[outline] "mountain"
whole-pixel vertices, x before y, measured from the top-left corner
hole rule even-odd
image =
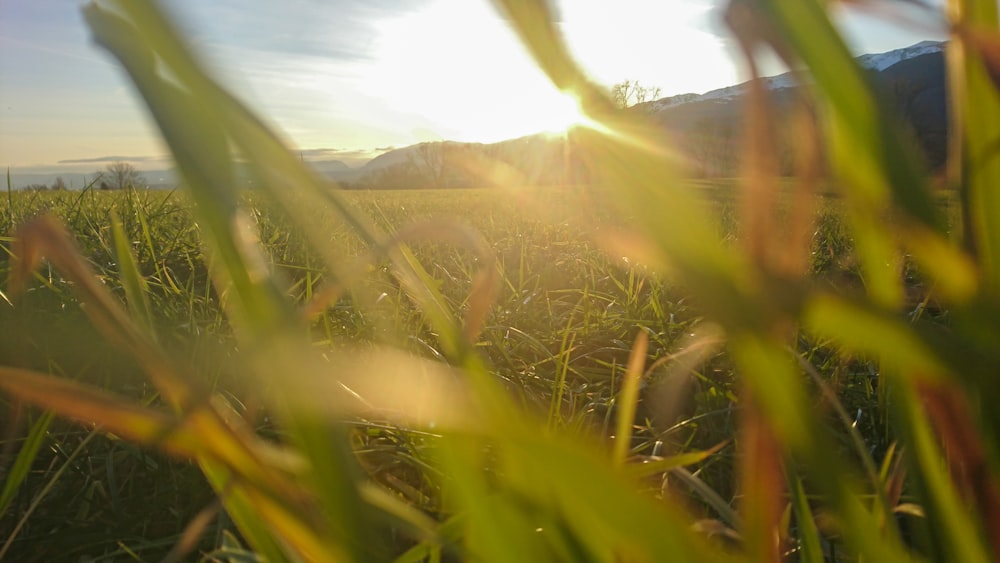
[[[896,109],[899,117],[926,158],[926,166],[930,171],[943,165],[947,150],[947,105],[945,93],[944,42],[925,41],[902,49],[857,57],[858,63],[869,71],[869,77],[878,94],[887,101],[887,105]],[[745,105],[741,102],[749,86],[748,82],[697,95],[689,94],[660,99],[635,109],[647,113],[667,130],[678,146],[686,150],[697,175],[734,175],[739,173],[739,139]],[[804,74],[790,72],[762,79],[776,107],[778,133],[785,129],[789,106]],[[779,161],[791,167],[791,145],[795,140],[786,137],[784,150],[779,150]]]
[[[366,163],[362,168],[364,172],[372,172],[407,162],[413,156],[419,151],[421,146],[430,145],[435,143],[422,143],[413,145],[390,151],[376,157]]]
[[[338,160],[313,160],[307,162],[313,169],[322,174],[335,174],[353,170],[355,170],[342,161]]]
[[[878,54],[869,54],[861,56],[857,58],[862,67],[881,72],[900,62],[933,53],[942,53],[946,44],[939,41],[923,41],[911,46]]]
[[[924,41],[910,46],[882,53],[861,55],[855,59],[864,68],[877,73],[885,70],[900,62],[933,53],[942,53],[946,43],[935,41]],[[713,100],[731,100],[740,98],[747,90],[750,83],[746,82],[739,84],[714,90],[701,94],[682,94],[664,98],[644,104],[646,110],[656,112],[684,104]],[[772,91],[799,86],[797,75],[791,71],[780,75],[763,78],[765,86]]]

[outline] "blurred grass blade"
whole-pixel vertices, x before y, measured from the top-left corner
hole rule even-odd
[[[729,444],[728,440],[718,444],[707,450],[699,451],[693,451],[662,458],[645,460],[641,463],[626,465],[626,471],[631,478],[642,478],[672,470],[672,469],[696,464],[706,460]]]
[[[985,281],[994,293],[1000,289],[1000,191],[995,188],[1000,182],[1000,156],[998,152],[997,125],[1000,121],[1000,88],[993,82],[990,70],[995,68],[995,55],[1000,27],[997,3],[993,0],[948,0],[948,8],[953,28],[953,38],[947,50],[949,98],[953,117],[951,135],[952,152],[949,156],[961,190],[966,221],[967,245],[973,249],[985,274]]]
[[[607,203],[633,219],[632,226],[659,245],[656,258],[689,282],[690,286],[711,297],[704,304],[716,318],[730,320],[748,315],[746,304],[739,297],[744,288],[751,285],[742,258],[720,244],[704,205],[679,181],[676,172],[678,157],[666,139],[663,130],[634,112],[617,112],[602,89],[591,83],[572,59],[554,24],[551,12],[543,0],[496,0],[503,12],[509,16],[525,45],[556,87],[580,100],[582,109],[597,126],[581,128],[574,132],[582,158],[597,163],[598,182],[613,186],[628,186],[628,189],[616,190]]]
[[[518,515],[518,507],[498,491],[493,491],[482,472],[472,469],[482,467],[482,456],[475,441],[452,438],[446,445],[442,453],[442,461],[454,477],[448,482],[448,495],[462,509],[463,523],[463,541],[473,558],[493,558],[510,561],[531,561],[547,556],[539,534],[534,532],[524,514]]]
[[[19,488],[30,471],[40,448],[45,442],[47,432],[53,417],[53,411],[45,411],[31,426],[13,463],[6,472],[0,496],[0,514],[5,514],[16,495]]]
[[[260,464],[254,447],[249,444],[249,437],[226,424],[219,414],[210,404],[208,392],[200,388],[193,379],[183,377],[122,310],[117,302],[99,282],[65,230],[52,217],[42,216],[20,227],[14,245],[16,259],[11,284],[20,292],[31,272],[45,256],[70,280],[74,282],[74,289],[86,306],[84,310],[95,325],[105,336],[120,344],[138,361],[157,388],[178,412],[183,405],[187,410],[186,421],[197,428],[203,437],[214,444],[214,451],[240,472],[255,476],[253,481],[274,483],[271,471]],[[87,389],[74,383],[56,378],[47,378],[45,385],[60,386]],[[67,389],[61,406],[72,409],[72,389]],[[97,402],[110,400],[92,389]],[[60,414],[74,411],[57,409]],[[85,421],[87,413],[79,413]]]
[[[937,358],[922,342],[920,336],[907,322],[848,300],[830,295],[819,295],[814,298],[803,313],[803,320],[808,329],[816,334],[833,339],[852,353],[876,356],[885,368],[897,376],[916,377],[940,380],[948,377],[948,372],[941,359]]]
[[[85,311],[103,333],[119,342],[138,359],[160,390],[177,407],[183,405],[187,411],[181,419],[132,406],[123,400],[68,381],[17,370],[10,371],[0,381],[0,385],[26,400],[54,409],[62,415],[103,425],[107,430],[149,446],[158,447],[178,456],[198,459],[208,475],[211,467],[222,467],[283,502],[300,502],[302,495],[297,487],[262,462],[262,454],[251,443],[253,439],[230,428],[207,402],[207,393],[195,389],[176,373],[159,351],[133,323],[96,279],[63,229],[50,218],[43,217],[21,227],[15,243],[16,255],[20,258],[13,283],[21,285],[29,270],[45,255],[70,279],[76,282],[75,288],[88,306]],[[289,529],[309,545],[319,541],[294,520],[299,517],[293,510],[272,508],[263,516],[271,518],[269,524]],[[258,506],[252,511],[248,509],[241,521],[246,526],[268,532],[252,542],[266,550],[270,525],[259,522]]]
[[[648,334],[641,329],[637,335],[631,349],[623,384],[616,403],[618,410],[615,439],[612,454],[612,460],[615,465],[623,466],[631,447],[631,440],[637,403],[639,398],[639,387],[645,372],[645,366],[648,348]]]
[[[313,208],[331,206],[351,225],[367,244],[376,245],[379,235],[367,220],[348,208],[344,201],[300,161],[291,154],[267,127],[241,104],[210,79],[183,43],[168,21],[151,2],[130,2],[123,6],[135,23],[142,28],[149,43],[196,98],[179,105],[197,104],[214,108],[212,125],[217,125],[235,145],[257,173],[263,189],[295,217],[332,272],[338,272],[337,262],[329,252],[323,224],[317,222]],[[247,237],[227,230],[225,221],[219,221],[219,213],[203,211],[207,220],[220,226],[213,230],[227,270],[234,277],[236,290],[245,303],[244,309],[260,313],[250,323],[250,328],[270,324],[282,316],[276,289],[272,284],[262,283],[256,286],[247,282],[244,272],[259,272],[250,278],[262,282],[268,277],[259,267],[247,268],[263,261],[255,257],[259,250],[251,244],[237,244]],[[182,123],[171,123],[165,118],[176,112],[169,107],[175,98],[164,99],[156,91],[160,86],[138,60],[130,67],[131,54],[120,50],[130,45],[106,40],[113,30],[103,34],[100,28],[95,28],[98,37],[125,64],[155,116],[164,115],[157,120],[181,167],[189,145],[195,142],[205,144],[205,140],[183,139],[188,133]],[[415,301],[421,306],[447,346],[464,350],[461,330],[440,296],[435,293],[432,286],[421,283],[426,274],[405,248],[400,248],[401,260],[397,260],[398,274]],[[231,168],[227,153],[209,151],[206,155],[198,155],[203,161],[189,163],[192,174],[188,179],[195,194],[217,192],[216,197],[226,203],[216,211],[230,211],[237,206],[231,190],[226,191],[220,186],[235,186],[231,174],[220,183],[200,171]],[[240,254],[252,258],[241,264],[237,258]],[[134,33],[132,43],[141,43]],[[298,190],[287,189],[293,184]]]
[[[803,563],[824,563],[825,559],[823,555],[821,540],[817,526],[800,478],[794,475],[791,479],[790,491],[797,528],[800,554],[798,559]]]
[[[913,219],[936,229],[943,229],[941,218],[933,205],[924,175],[915,167],[915,160],[903,145],[899,129],[893,121],[894,112],[887,110],[875,94],[864,72],[855,60],[826,11],[828,5],[821,0],[804,0],[800,2],[784,2],[780,0],[755,0],[776,33],[772,36],[764,36],[779,53],[788,53],[788,46],[807,65],[822,94],[822,101],[830,107],[835,146],[833,150],[838,171],[852,200],[866,204],[851,211],[858,212],[865,210],[874,212],[884,209],[890,198]]]
[[[588,104],[599,104],[607,110],[612,108],[610,100],[587,80],[584,74],[570,55],[565,43],[555,25],[552,9],[546,0],[495,0],[496,5],[513,21],[514,30],[519,34],[523,43],[530,51],[536,64],[542,69],[558,89],[565,92],[572,92],[583,97],[582,109],[588,112],[597,109]]]
[[[231,141],[256,172],[264,191],[282,205],[295,217],[332,272],[340,271],[323,233],[325,225],[318,223],[313,209],[333,206],[369,246],[378,243],[379,235],[367,220],[349,209],[342,199],[300,161],[292,155],[262,122],[209,78],[168,21],[152,2],[132,2],[121,5],[133,23],[144,30],[140,35],[132,24],[104,10],[90,8],[87,16],[100,42],[119,58],[129,72],[154,115],[199,204],[199,213],[209,226],[210,240],[234,286],[240,304],[234,326],[252,333],[288,320],[289,312],[256,246],[248,220],[238,211],[231,159],[225,140]],[[433,287],[421,282],[426,275],[404,247],[399,249],[396,263],[401,281],[437,329],[445,346],[465,350],[462,329]],[[136,56],[135,52],[156,53],[192,95],[170,91],[173,85],[150,71],[150,56]],[[213,133],[202,138],[190,138],[193,132],[177,114],[186,112],[206,113],[198,122]]]
[[[208,78],[180,40],[173,26],[153,2],[120,2],[115,13],[91,3],[84,13],[98,40],[123,64],[153,115],[197,203],[196,212],[216,264],[213,270],[220,293],[230,292],[228,315],[235,330],[250,351],[249,362],[257,376],[280,374],[294,364],[309,366],[313,353],[295,323],[297,315],[274,276],[257,239],[256,226],[241,208],[230,144],[235,144],[249,161],[286,162],[291,158],[269,131]],[[371,559],[378,547],[373,537],[372,510],[364,505],[357,489],[360,471],[352,455],[344,429],[312,413],[299,413],[289,408],[284,389],[272,388],[273,401],[291,434],[290,439],[309,461],[303,479],[318,496],[325,511],[322,518],[314,520],[315,532],[295,535],[307,544],[299,547],[311,552],[308,542],[312,533],[327,538],[353,560]],[[315,183],[303,164],[294,162],[288,169]],[[165,66],[173,80],[168,80],[157,68]],[[188,126],[193,121],[199,124],[197,128]]]
[[[30,277],[44,259],[48,259],[66,278],[74,283],[74,291],[85,305],[83,309],[90,320],[103,335],[132,354],[142,365],[156,387],[173,407],[207,396],[195,381],[182,379],[146,335],[122,309],[119,303],[100,282],[90,266],[83,258],[73,240],[60,223],[50,216],[44,215],[19,226],[13,245],[14,257],[10,285],[12,294],[19,294],[25,290]]]
[[[153,317],[148,298],[149,288],[145,279],[140,272],[130,245],[121,222],[116,213],[112,212],[111,217],[111,225],[112,237],[122,285],[125,291],[129,312],[136,323],[151,340],[155,341],[156,335],[153,322]]]
[[[361,488],[361,493],[366,502],[381,509],[386,513],[395,517],[395,524],[408,528],[408,536],[418,540],[435,543],[440,543],[443,532],[440,530],[437,522],[419,509],[405,502],[379,486],[369,483],[364,483]]]
[[[683,467],[674,467],[670,472],[671,477],[681,481],[687,486],[711,508],[722,521],[732,529],[739,530],[743,528],[743,520],[730,504],[724,499],[702,479]]]
[[[967,49],[971,49],[982,63],[993,84],[995,90],[1000,91],[1000,30],[991,29],[988,23],[991,18],[988,3],[975,19],[981,22],[975,27],[971,27],[960,22],[954,29]]]
[[[61,415],[92,424],[98,424],[108,431],[147,446],[159,447],[174,455],[191,458],[197,457],[206,448],[202,435],[194,431],[189,420],[179,420],[162,413],[134,406],[122,398],[78,383],[17,368],[0,367],[0,387],[25,401],[57,412]]]
[[[272,488],[277,482],[268,475],[267,469],[254,459],[242,457],[231,448],[227,449],[222,436],[206,427],[199,409],[179,419],[147,408],[136,407],[122,398],[74,382],[13,368],[0,368],[0,388],[28,402],[50,409],[64,416],[99,426],[105,431],[140,444],[161,449],[175,456],[199,460],[211,480],[214,475],[226,475],[219,490],[225,491],[230,479],[237,475],[245,483],[253,483],[251,489],[242,484],[232,491],[232,498],[222,495],[235,518],[242,511],[241,523],[247,526],[246,530],[260,530],[251,541],[263,548],[269,541],[271,526],[292,539],[298,540],[297,546],[314,546],[313,551],[326,552],[315,546],[325,546],[326,551],[334,550],[302,525],[301,516],[284,504],[301,500],[301,494],[288,485]],[[243,509],[238,502],[248,495],[253,501]],[[284,557],[275,557],[281,552],[273,551],[272,559],[282,561]],[[252,487],[260,487],[271,492],[256,491]]]
[[[328,561],[341,561],[345,560],[337,546],[329,543],[331,539],[317,536],[314,530],[308,527],[310,514],[301,508],[296,509],[279,503],[274,497],[262,496],[251,482],[241,482],[228,467],[207,459],[202,459],[199,464],[207,480],[219,494],[228,514],[257,554],[269,562],[295,562],[303,560]]]
[[[218,515],[222,507],[218,500],[214,500],[207,506],[198,512],[195,516],[185,527],[181,534],[180,539],[159,563],[178,563],[195,550],[200,539],[205,533],[212,522]]]
[[[255,335],[266,326],[276,326],[289,319],[292,313],[273,281],[266,260],[257,246],[250,220],[239,210],[238,193],[228,136],[210,99],[199,99],[197,85],[187,80],[198,69],[169,67],[179,81],[179,86],[157,71],[157,57],[164,57],[174,44],[163,39],[163,34],[170,34],[171,28],[162,17],[158,19],[156,29],[146,26],[141,33],[133,21],[93,3],[84,8],[85,17],[99,43],[111,52],[126,69],[157,123],[196,202],[197,215],[205,227],[206,239],[221,267],[212,270],[223,277],[222,288],[231,283],[237,299],[230,300],[235,327]],[[131,16],[155,12],[151,2],[139,1],[120,4],[124,11]],[[190,122],[198,122],[199,128],[188,127]]]
[[[827,404],[832,407],[849,439],[857,457],[860,461],[874,493],[875,501],[873,505],[873,512],[881,515],[881,528],[895,541],[899,540],[899,531],[895,521],[892,517],[892,508],[898,501],[898,492],[894,495],[886,489],[886,473],[887,469],[884,465],[881,472],[877,472],[871,453],[857,425],[850,417],[836,393],[828,383],[806,359],[796,353],[800,365],[811,378],[820,391]],[[885,461],[886,465],[891,460],[895,447],[894,443],[888,448]]]
[[[808,67],[821,93],[821,101],[830,109],[826,114],[834,169],[848,198],[848,211],[856,237],[857,250],[867,275],[867,286],[874,300],[882,306],[895,308],[902,304],[903,295],[899,275],[901,264],[894,239],[886,228],[885,215],[891,212],[902,212],[898,225],[903,234],[900,238],[914,255],[921,256],[928,249],[922,244],[910,244],[906,232],[916,233],[923,241],[932,236],[942,237],[944,223],[932,200],[924,171],[917,169],[914,156],[902,140],[901,129],[894,120],[895,113],[876,96],[864,72],[856,62],[826,12],[826,3],[820,0],[785,2],[778,0],[755,0],[754,4],[773,34],[763,33],[763,37],[782,55],[793,51]],[[948,270],[929,256],[918,258],[933,278],[951,279]]]
[[[905,438],[914,468],[911,472],[919,489],[927,499],[924,504],[928,519],[928,529],[938,555],[947,559],[973,563],[984,563],[991,560],[988,549],[980,539],[983,531],[972,517],[956,490],[944,464],[945,456],[936,443],[933,432],[923,410],[917,407],[922,404],[911,387],[897,384],[892,386],[899,395],[897,406],[901,413],[900,430]]]
[[[50,477],[47,482],[34,496],[27,508],[23,513],[17,523],[9,533],[0,550],[0,560],[4,560],[5,556],[20,533],[26,526],[30,518],[39,508],[44,500],[56,487],[62,477],[71,467],[75,467],[74,462],[87,451],[87,447],[98,433],[92,431],[86,435]]]
[[[458,448],[456,441],[448,441],[446,466],[455,477],[449,492],[466,509],[467,541],[482,550],[470,555],[499,560],[516,556],[526,560],[552,560],[567,544],[553,536],[552,525],[560,528],[559,536],[575,538],[573,560],[611,561],[616,560],[654,560],[666,554],[679,561],[726,561],[730,559],[723,553],[709,549],[698,537],[687,531],[686,516],[681,515],[675,506],[654,503],[636,491],[630,484],[615,476],[618,472],[589,447],[582,447],[569,436],[544,433],[504,432],[492,437],[497,440],[495,454],[506,476],[502,482],[491,485],[481,473],[483,450],[472,440]]]
[[[792,368],[792,359],[785,346],[769,337],[742,335],[731,335],[730,343],[734,359],[742,370],[755,399],[760,405],[760,413],[772,428],[783,450],[803,467],[806,477],[826,498],[847,543],[863,555],[879,561],[905,561],[909,559],[903,546],[894,536],[883,537],[879,523],[880,514],[874,514],[861,502],[856,489],[857,485],[845,463],[835,455],[835,448],[828,443],[816,420],[808,411],[810,401],[805,394],[798,372]]]
[[[977,520],[992,542],[994,552],[1000,553],[1000,490],[989,466],[986,448],[970,413],[970,406],[964,395],[958,393],[950,387],[926,384],[918,385],[918,393],[933,425],[939,440],[945,450],[952,480],[956,490],[967,500],[972,502],[978,515]]]
[[[740,447],[741,451],[740,470],[740,490],[744,493],[740,505],[740,513],[745,526],[739,530],[745,541],[745,548],[752,560],[778,563],[781,559],[781,552],[779,543],[784,500],[787,495],[785,490],[782,445],[778,440],[775,429],[770,426],[774,423],[761,410],[761,404],[754,399],[755,391],[745,391],[741,400],[746,406],[741,410]]]

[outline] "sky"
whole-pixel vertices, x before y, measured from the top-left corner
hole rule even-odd
[[[573,101],[557,91],[539,71],[490,0],[170,0],[164,3],[188,36],[189,41],[222,83],[276,128],[292,148],[308,158],[338,160],[356,166],[390,148],[437,140],[491,142],[564,127],[574,116]],[[107,53],[94,45],[80,13],[80,0],[0,0],[0,165],[15,172],[93,172],[116,160],[126,160],[142,170],[170,168],[168,154],[126,77]],[[663,95],[705,91],[734,84],[746,78],[733,63],[734,45],[717,19],[723,0],[557,0],[560,28],[574,55],[595,82],[609,86],[626,78],[661,88]],[[858,54],[891,50],[927,39],[944,39],[942,29],[919,15],[905,26],[886,23],[884,18],[852,12],[841,17],[851,48]]]

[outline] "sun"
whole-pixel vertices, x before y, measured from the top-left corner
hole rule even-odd
[[[552,134],[564,134],[574,127],[588,124],[589,120],[583,112],[578,99],[570,93],[560,93],[552,97],[545,107],[540,109],[537,116],[539,126],[542,132]]]
[[[422,9],[379,22],[372,61],[364,67],[359,89],[381,101],[393,121],[384,123],[384,128],[419,130],[424,137],[413,141],[444,139],[465,142],[493,143],[540,133],[562,134],[572,127],[586,122],[576,98],[555,88],[504,20],[486,3],[461,0],[430,0]],[[464,25],[454,26],[454,21],[462,21]]]

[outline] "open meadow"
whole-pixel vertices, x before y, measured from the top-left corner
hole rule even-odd
[[[474,349],[525,414],[551,427],[609,448],[615,434],[620,398],[634,341],[641,332],[649,340],[644,361],[650,368],[642,382],[627,456],[639,463],[683,452],[712,450],[712,455],[695,455],[689,468],[671,485],[692,509],[708,518],[735,505],[734,464],[739,390],[731,361],[692,292],[665,272],[657,272],[627,256],[618,256],[607,240],[624,225],[599,202],[614,191],[592,186],[515,189],[370,191],[344,193],[346,200],[385,232],[447,224],[463,225],[481,235],[498,265],[500,289]],[[110,192],[90,189],[83,192],[16,192],[0,204],[0,223],[17,226],[45,213],[59,219],[73,235],[81,253],[107,291],[127,302],[127,291],[116,248],[116,220],[142,277],[155,331],[171,357],[189,367],[208,389],[227,398],[259,433],[280,440],[280,432],[238,365],[239,345],[224,312],[223,297],[212,287],[204,244],[192,214],[192,200],[182,191],[133,190]],[[211,503],[212,489],[195,468],[83,428],[30,414],[21,423],[49,437],[22,489],[10,499],[3,526],[16,531],[8,545],[13,558],[45,559],[101,551],[112,557],[157,558],[174,546],[193,517]],[[37,272],[23,295],[7,298],[0,320],[0,357],[20,367],[51,372],[153,405],[163,403],[135,363],[88,322],[72,282],[50,267]],[[434,332],[388,270],[386,259],[368,261],[349,292],[313,315],[308,338],[320,350],[344,346],[393,347],[434,361],[447,361]],[[880,402],[877,366],[869,361],[838,359],[820,343],[802,337],[797,351],[841,402],[819,401],[845,456],[874,455],[881,458],[894,440]],[[443,502],[432,464],[435,436],[402,428],[376,415],[348,422],[357,457],[375,480],[430,514],[440,514]],[[296,228],[252,195],[245,202],[259,227],[262,246],[290,301],[303,311],[329,284],[329,277]],[[452,310],[464,311],[480,258],[452,243],[413,243],[413,251]],[[851,246],[835,199],[825,199],[811,248],[816,283],[834,284],[852,278]],[[734,181],[684,181],[713,212],[719,237],[735,245]],[[359,237],[329,217],[328,248],[347,262],[367,252]],[[222,519],[209,526],[198,544],[206,553],[221,545],[233,526]],[[653,499],[667,495],[665,469],[651,470],[641,489]],[[867,451],[861,454],[834,409],[844,409]],[[2,277],[12,278],[12,238],[5,238]],[[672,359],[691,352],[699,359],[678,370]],[[14,444],[17,428],[12,428],[5,443]],[[271,385],[281,385],[284,374],[277,373]]]

